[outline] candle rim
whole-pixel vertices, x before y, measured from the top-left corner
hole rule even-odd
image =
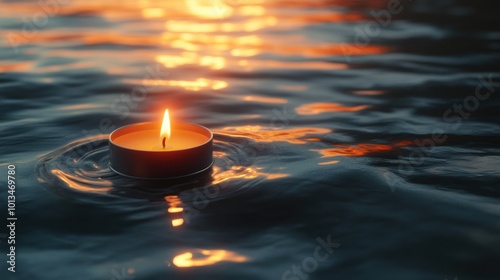
[[[179,152],[193,149],[204,146],[209,143],[213,140],[213,132],[205,126],[194,123],[188,122],[176,121],[171,124],[179,124],[188,125],[199,128],[207,132],[208,132],[208,140],[198,145],[191,147],[182,149],[172,150],[150,150],[136,149],[117,144],[112,138],[114,134],[119,131],[134,126],[139,126],[152,125],[159,124],[159,128],[161,129],[161,122],[144,122],[131,124],[120,127],[116,129],[110,133],[108,139],[109,143],[121,148],[133,151],[157,153],[164,153],[168,152],[172,153],[175,152]],[[202,133],[194,132],[202,135]],[[174,129],[176,127],[172,126]]]

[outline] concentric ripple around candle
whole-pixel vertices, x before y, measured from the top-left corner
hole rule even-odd
[[[52,190],[63,196],[70,196],[76,199],[108,199],[118,196],[154,200],[163,200],[165,196],[179,193],[188,190],[215,186],[219,190],[216,199],[220,199],[252,186],[257,182],[270,176],[266,173],[260,173],[261,167],[254,166],[255,159],[260,156],[255,152],[262,149],[262,143],[258,143],[251,139],[216,134],[214,141],[214,164],[212,170],[199,175],[169,180],[143,180],[124,177],[113,172],[109,167],[108,141],[106,134],[77,140],[43,156],[39,159],[37,167],[39,181]]]

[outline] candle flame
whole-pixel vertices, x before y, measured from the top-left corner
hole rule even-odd
[[[170,138],[171,133],[171,129],[169,113],[168,109],[165,110],[165,111],[163,120],[160,133],[160,141],[165,148],[166,144]]]

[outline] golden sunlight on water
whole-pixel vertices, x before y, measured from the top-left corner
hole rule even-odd
[[[222,171],[219,167],[214,166],[213,168],[214,172],[212,176],[213,178],[213,184],[218,184],[229,180],[238,179],[252,179],[260,177],[272,180],[273,179],[283,178],[289,176],[289,174],[274,174],[261,172],[262,168],[254,167],[238,166],[234,166],[227,170]]]
[[[266,103],[271,104],[284,104],[288,103],[288,100],[283,98],[269,97],[253,95],[249,95],[242,97],[242,100],[250,102]]]
[[[220,134],[232,136],[247,137],[259,142],[287,142],[291,144],[306,144],[309,139],[304,137],[310,135],[326,134],[330,133],[332,129],[311,127],[305,128],[299,128],[283,129],[269,130],[257,125],[258,126],[235,126],[225,127],[221,129],[216,131],[216,132]]]
[[[60,106],[58,109],[58,110],[65,111],[80,110],[91,109],[101,108],[105,106],[102,104],[83,103],[83,104],[72,105],[68,105]]]
[[[201,18],[212,19],[216,19],[226,17],[232,14],[233,8],[225,3],[225,1],[217,0],[185,0],[186,8],[194,15]]]
[[[411,141],[405,140],[390,144],[380,144],[364,143],[349,145],[342,145],[340,144],[333,148],[322,149],[318,150],[315,149],[311,150],[321,154],[322,158],[341,157],[358,157],[363,156],[369,154],[380,152],[385,152],[392,151],[398,148],[412,145],[414,143]],[[320,163],[320,165],[336,164],[340,161],[336,160]]]
[[[370,107],[366,105],[350,106],[344,106],[340,104],[336,103],[313,103],[311,104],[305,104],[297,108],[296,107],[296,112],[301,115],[315,115],[328,112],[356,112]]]
[[[275,7],[281,4],[277,1],[249,0],[242,1],[216,0],[179,0],[165,1],[157,0],[93,1],[75,0],[58,7],[57,16],[92,15],[105,21],[111,25],[120,24],[122,28],[77,29],[69,28],[39,30],[26,38],[19,32],[13,32],[8,27],[0,31],[0,35],[19,46],[29,45],[34,46],[22,50],[25,54],[33,52],[35,46],[45,46],[43,57],[81,57],[83,60],[61,65],[0,61],[0,72],[29,70],[40,73],[64,71],[70,69],[100,68],[110,74],[117,75],[136,73],[129,65],[118,66],[124,59],[134,66],[155,61],[169,69],[182,69],[169,77],[149,80],[149,84],[192,91],[211,90],[217,91],[230,87],[231,83],[216,72],[256,72],[270,70],[340,70],[348,68],[349,64],[330,61],[321,58],[348,55],[355,56],[388,53],[388,48],[373,43],[363,48],[347,43],[313,41],[305,34],[297,33],[283,34],[281,40],[273,40],[273,31],[301,28],[306,25],[319,24],[327,22],[339,23],[367,20],[362,13],[347,10],[342,12],[326,9],[317,13],[301,12],[297,9],[309,7],[332,7],[332,3],[287,3],[298,10],[293,13],[280,13]],[[9,1],[9,12],[13,17],[20,18],[37,13],[37,5],[26,5]],[[147,48],[151,51],[135,50],[131,52],[129,48],[101,48],[105,45]],[[349,8],[351,4],[340,1],[336,6]],[[283,56],[291,56],[299,58],[292,61],[279,58]],[[122,21],[138,20],[138,23],[128,25]],[[123,81],[135,80],[128,75]],[[212,74],[216,74],[218,78],[212,80]],[[60,45],[68,47],[51,49]],[[366,5],[377,5],[375,1]],[[86,49],[86,45],[97,48]]]
[[[227,87],[228,83],[224,81],[212,80],[202,78],[198,78],[198,79],[190,81],[182,80],[144,80],[144,84],[148,86],[176,86],[181,87],[187,90],[195,91],[199,91],[203,89],[210,88],[214,90],[222,89]]]
[[[236,262],[238,263],[245,262],[249,259],[247,257],[227,250],[215,250],[195,249],[188,252],[182,253],[174,257],[172,262],[175,266],[180,267],[191,267],[206,266],[213,265],[220,262]]]
[[[243,65],[242,58],[255,56],[260,53],[259,48],[263,40],[258,35],[254,34],[243,36],[233,36],[233,32],[244,32],[251,33],[275,25],[277,21],[275,17],[266,15],[266,9],[261,5],[261,1],[245,1],[245,5],[235,7],[228,5],[225,1],[215,0],[186,0],[186,9],[198,20],[186,19],[170,19],[166,21],[165,26],[166,31],[162,36],[163,42],[179,52],[172,54],[160,54],[156,56],[156,61],[162,64],[167,68],[175,68],[184,66],[195,65],[215,70],[221,70],[228,66],[234,67]],[[219,90],[228,87],[228,83],[224,81],[214,81],[202,76],[193,81],[175,80],[148,81],[156,85],[165,85],[184,88],[185,90],[196,91],[207,88],[214,90]],[[244,17],[245,21],[220,21],[221,18],[236,17]],[[161,14],[156,10],[148,9],[147,16]],[[208,20],[204,22],[199,19]]]

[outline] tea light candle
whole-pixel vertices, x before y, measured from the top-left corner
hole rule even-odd
[[[213,163],[213,133],[205,127],[196,124],[180,122],[170,122],[168,111],[166,109],[162,123],[142,123],[125,126],[114,131],[109,135],[110,163],[110,168],[117,173],[128,177],[162,179],[180,177],[196,174],[209,169]]]

